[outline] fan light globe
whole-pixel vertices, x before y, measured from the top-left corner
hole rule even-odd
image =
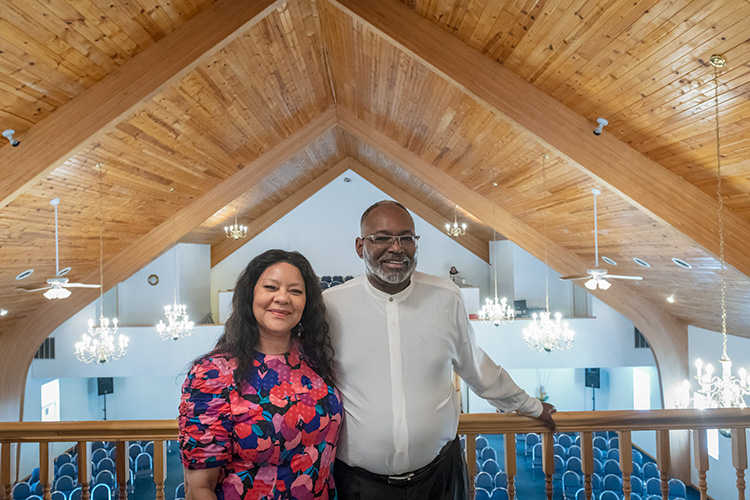
[[[65,288],[51,288],[43,294],[46,298],[50,300],[55,299],[64,299],[70,296],[71,292]]]

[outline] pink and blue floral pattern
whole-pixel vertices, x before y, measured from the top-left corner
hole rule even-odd
[[[294,499],[304,500],[336,498],[332,469],[342,416],[340,395],[334,387],[326,383],[307,363],[295,345],[288,354],[268,355],[257,353],[246,381],[238,389],[232,377],[237,362],[231,357],[220,355],[204,358],[193,365],[182,388],[179,422],[182,463],[187,469],[221,468],[216,491],[218,500]]]

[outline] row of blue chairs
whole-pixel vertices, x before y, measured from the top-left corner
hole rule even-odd
[[[605,475],[603,479],[595,472],[591,477],[592,490],[596,499],[607,490],[617,493],[621,498],[623,491],[623,479],[613,474]],[[658,495],[661,499],[661,481],[657,478],[650,478],[645,483],[637,476],[630,477],[631,491],[643,497],[647,497],[651,495]],[[566,471],[562,477],[562,489],[564,498],[577,500],[578,490],[584,487],[584,480],[582,476],[573,471]],[[685,500],[687,496],[686,488],[683,482],[678,479],[672,479],[668,481],[669,500]]]
[[[475,500],[508,500],[509,496],[506,488],[501,487],[497,487],[493,489],[488,491],[489,490],[479,487],[475,488]]]

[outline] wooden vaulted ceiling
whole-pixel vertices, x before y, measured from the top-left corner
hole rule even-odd
[[[598,296],[626,312],[646,309],[666,320],[720,331],[713,67],[706,62],[713,53],[723,53],[730,63],[719,72],[724,212],[730,333],[750,337],[750,104],[747,98],[750,87],[750,4],[745,0],[577,0],[573,1],[349,0],[218,0],[6,0],[0,7],[0,129],[15,128],[20,147],[0,142],[0,306],[11,312],[0,320],[0,339],[32,334],[30,354],[53,329],[95,297],[96,291],[78,290],[66,301],[47,302],[41,295],[17,292],[15,286],[41,284],[54,274],[52,198],[60,197],[61,263],[72,268],[70,281],[98,282],[98,218],[104,220],[105,289],[124,279],[178,241],[211,243],[213,264],[238,248],[220,230],[236,213],[256,235],[349,167],[438,226],[452,218],[454,206],[473,224],[465,246],[485,260],[493,228],[541,258],[544,252],[543,216],[546,212],[549,264],[563,274],[578,274],[594,264],[592,187],[599,187],[600,252],[619,263],[611,272],[644,275],[643,283],[619,283]],[[591,133],[599,116],[611,122],[599,138]],[[102,163],[104,200],[100,208],[98,163]],[[35,274],[21,283],[14,276],[32,267]],[[672,256],[689,262],[691,271],[673,265]],[[651,263],[649,270],[635,265],[633,256]],[[542,154],[550,155],[542,185]]]

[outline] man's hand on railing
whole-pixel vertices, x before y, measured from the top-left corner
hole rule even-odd
[[[543,412],[536,418],[543,422],[551,431],[555,430],[556,425],[551,415],[556,412],[556,408],[552,405],[546,402],[542,402],[543,408]]]

